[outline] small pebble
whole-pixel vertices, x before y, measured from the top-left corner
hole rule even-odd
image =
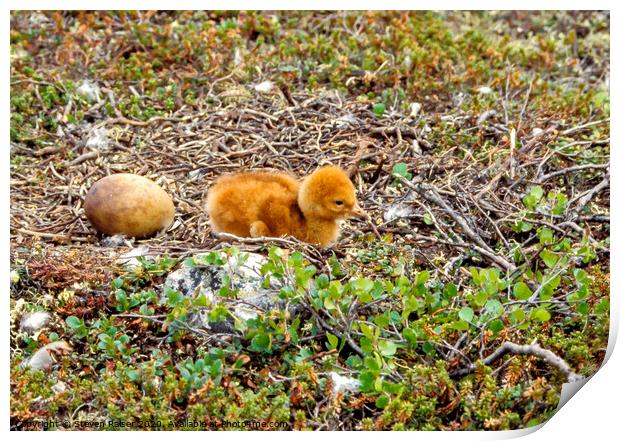
[[[52,386],[52,391],[56,393],[57,394],[61,394],[65,392],[67,388],[66,383],[62,382],[63,381],[58,381],[57,383]]]
[[[415,102],[411,104],[410,109],[410,117],[415,118],[419,113],[422,107],[420,103]]]
[[[76,91],[80,95],[90,101],[94,102],[98,102],[101,100],[100,95],[100,91],[99,87],[95,84],[89,81],[85,80],[81,84]]]
[[[29,333],[34,333],[42,329],[49,322],[51,317],[49,313],[42,311],[38,311],[33,313],[29,314],[22,318],[20,323],[20,327],[21,331]]]
[[[272,91],[274,87],[274,83],[270,81],[266,81],[254,86],[254,87],[257,92],[264,93],[268,93]]]
[[[38,350],[28,359],[23,362],[22,365],[30,367],[33,369],[42,370],[46,370],[52,367],[56,361],[52,355],[52,353],[61,354],[71,350],[71,346],[64,341],[56,341],[58,342],[49,343]]]
[[[335,372],[331,372],[330,376],[333,384],[333,393],[336,394],[340,392],[356,392],[359,388],[360,382],[356,379],[343,376]]]

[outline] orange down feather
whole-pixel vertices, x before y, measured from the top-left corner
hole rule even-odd
[[[353,184],[343,170],[337,167],[328,166],[318,169],[301,181],[286,173],[272,172],[246,172],[219,177],[208,192],[206,208],[211,220],[212,230],[217,233],[224,232],[243,237],[277,237],[287,235],[293,236],[305,242],[326,246],[336,241],[338,236],[338,220],[352,217],[367,218],[367,214],[360,207],[357,202]]]

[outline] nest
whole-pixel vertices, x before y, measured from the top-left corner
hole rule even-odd
[[[356,187],[361,204],[371,215],[371,224],[346,223],[339,242],[331,251],[343,256],[349,248],[360,247],[360,237],[369,241],[381,236],[433,252],[422,254],[428,264],[445,273],[454,263],[473,254],[502,270],[513,271],[516,266],[510,255],[512,244],[510,224],[518,221],[522,197],[532,184],[562,180],[575,173],[599,172],[590,179],[574,185],[566,216],[557,219],[544,215],[530,219],[536,225],[546,225],[560,235],[578,236],[593,229],[582,222],[608,222],[608,172],[599,173],[610,165],[601,161],[566,171],[560,165],[574,158],[566,158],[548,148],[558,136],[576,134],[592,125],[566,128],[556,123],[533,133],[520,132],[521,147],[509,139],[509,130],[499,122],[494,113],[475,115],[456,110],[441,117],[461,129],[465,127],[494,142],[496,146],[479,154],[474,146],[456,145],[450,148],[433,144],[432,119],[395,112],[378,117],[367,102],[345,101],[338,92],[291,95],[286,88],[261,93],[232,87],[219,92],[209,109],[182,109],[167,117],[155,117],[145,122],[106,116],[97,104],[86,114],[91,123],[64,126],[56,135],[57,144],[37,150],[17,147],[30,158],[11,175],[11,245],[31,247],[32,240],[71,247],[99,243],[99,239],[83,214],[83,200],[92,183],[111,173],[133,173],[152,178],[172,195],[177,212],[175,223],[166,233],[143,242],[158,253],[176,255],[216,248],[232,239],[213,236],[203,204],[207,189],[219,175],[237,171],[269,168],[290,171],[301,178],[323,164],[338,165],[348,170]],[[603,199],[589,216],[582,216],[583,209],[601,195]],[[320,261],[326,253],[305,245],[306,250]],[[441,268],[432,262],[438,254],[448,263]],[[394,173],[399,163],[406,164],[405,172]],[[297,242],[284,239],[286,245],[303,246]],[[254,247],[258,241],[245,241]]]

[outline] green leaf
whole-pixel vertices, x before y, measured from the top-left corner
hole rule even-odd
[[[589,305],[585,302],[583,302],[578,304],[576,309],[580,314],[585,316],[586,315],[589,313]]]
[[[373,112],[374,112],[376,116],[380,117],[384,114],[385,110],[385,105],[382,103],[375,103],[373,106]]]
[[[138,370],[132,369],[126,371],[127,376],[130,380],[134,382],[138,382],[140,378],[140,373]]]
[[[415,332],[410,328],[405,328],[402,332],[403,337],[406,339],[411,346],[415,346],[417,343],[417,336]]]
[[[379,315],[374,318],[374,322],[378,327],[382,328],[386,328],[389,324],[389,319],[384,315]]]
[[[539,240],[539,244],[544,245],[549,244],[553,242],[554,238],[553,232],[549,228],[545,227],[538,229],[537,233]]]
[[[124,282],[123,278],[119,277],[118,277],[113,280],[113,286],[115,289],[119,289],[122,288]]]
[[[559,215],[563,215],[565,211],[567,203],[568,203],[568,199],[566,195],[560,192],[549,192],[548,199],[554,203],[552,211],[552,214]]]
[[[71,329],[75,329],[81,327],[82,325],[82,321],[78,318],[75,316],[70,316],[65,319],[67,324]]]
[[[510,320],[512,324],[516,324],[524,321],[525,319],[525,313],[523,309],[517,309],[510,313]]]
[[[432,343],[428,341],[425,341],[422,346],[422,350],[427,354],[431,356],[434,351],[434,347]]]
[[[503,322],[499,319],[495,319],[490,322],[488,326],[489,328],[493,333],[495,335],[504,328]]]
[[[527,195],[522,198],[522,201],[525,207],[531,210],[535,208],[537,204],[537,201],[535,197],[531,195]]]
[[[374,338],[374,327],[368,325],[364,323],[360,323],[359,325],[362,332],[370,341]]]
[[[594,310],[595,314],[607,314],[609,310],[610,306],[609,299],[604,298],[595,306]]]
[[[298,267],[302,265],[303,263],[303,255],[300,251],[296,251],[290,254],[288,261],[289,265],[293,267]]]
[[[327,288],[327,287],[329,283],[329,279],[327,275],[323,274],[320,274],[316,279],[316,285],[318,289],[322,289]]]
[[[336,336],[329,333],[326,333],[326,334],[328,341],[328,349],[333,349],[337,347],[338,345],[339,340]]]
[[[574,275],[576,280],[581,284],[589,285],[590,279],[586,271],[582,269],[578,268],[573,271],[573,275]]]
[[[466,322],[470,322],[473,320],[474,316],[474,312],[472,308],[468,307],[464,307],[459,311],[458,315],[460,319]]]
[[[547,309],[543,307],[540,307],[533,311],[532,316],[533,318],[542,322],[548,321],[549,320],[551,316]]]
[[[456,286],[452,283],[451,282],[447,284],[444,289],[444,293],[449,297],[447,298],[452,298],[456,296],[457,294],[457,290]]]
[[[469,325],[468,322],[462,320],[451,323],[449,326],[450,328],[461,331],[465,331],[469,329]]]
[[[525,300],[529,299],[532,294],[533,294],[531,290],[528,286],[528,285],[523,282],[518,282],[514,285],[513,290],[513,292],[517,300]]]
[[[426,212],[423,216],[423,222],[427,225],[433,225],[434,223],[432,215],[430,213]]]
[[[378,342],[378,346],[380,351],[383,356],[389,357],[393,356],[396,352],[397,348],[396,344],[390,341],[384,340],[382,340]]]
[[[487,300],[489,296],[487,292],[483,291],[479,291],[473,298],[474,302],[477,306],[481,306],[484,305]]]
[[[540,256],[545,264],[548,268],[553,268],[556,264],[559,258],[559,255],[550,251],[546,249],[540,253]]]
[[[323,306],[328,310],[331,311],[336,309],[336,307],[331,297],[326,297],[323,302]]]
[[[183,299],[183,295],[179,292],[168,287],[164,287],[164,294],[166,295],[167,299],[167,305],[173,307],[177,306],[181,301]]]
[[[497,300],[493,299],[486,301],[485,307],[485,311],[492,316],[500,316],[503,312],[503,307],[501,303]]]
[[[382,394],[377,398],[375,402],[375,406],[380,409],[382,409],[386,407],[389,403],[390,399],[388,398],[390,397],[385,394]]]
[[[392,169],[392,174],[401,176],[406,179],[410,180],[412,178],[412,174],[408,172],[408,167],[406,163],[401,162],[396,164],[395,164]]]
[[[530,195],[532,196],[538,201],[542,198],[544,194],[544,190],[541,186],[537,185],[535,186],[533,186],[530,190]]]
[[[415,285],[417,286],[425,284],[428,280],[430,275],[428,271],[425,270],[420,272],[416,274],[415,281]]]
[[[368,292],[373,288],[374,284],[370,279],[366,278],[362,278],[360,279],[359,279],[354,282],[355,286],[355,289],[361,292]]]
[[[370,371],[363,371],[358,378],[360,385],[359,389],[362,392],[368,393],[373,391],[374,382],[376,377],[376,374]]]
[[[269,352],[271,349],[271,334],[258,334],[252,338],[251,343],[249,349],[257,352]]]

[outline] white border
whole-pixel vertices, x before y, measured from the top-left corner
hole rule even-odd
[[[618,95],[612,79],[618,79],[618,57],[613,54],[620,46],[617,38],[620,9],[614,8],[612,1],[535,1],[531,0],[499,2],[487,0],[467,3],[458,1],[410,2],[395,0],[386,0],[379,2],[330,1],[316,0],[310,3],[277,0],[273,1],[229,1],[203,2],[180,0],[174,2],[152,1],[108,1],[103,4],[87,4],[83,1],[23,1],[7,6],[2,35],[5,51],[3,60],[6,84],[10,84],[9,45],[10,9],[250,9],[307,9],[309,5],[314,9],[423,9],[431,5],[434,9],[584,9],[611,10],[612,31],[611,56],[611,115],[619,115]],[[531,439],[547,440],[551,437],[569,440],[574,439],[609,439],[611,434],[617,431],[616,425],[620,387],[620,357],[617,352],[612,350],[618,335],[618,321],[620,310],[616,293],[611,300],[612,324],[606,362],[597,374],[544,426],[530,435]],[[390,432],[390,437],[411,439],[464,439],[477,440],[514,438],[532,432],[526,429],[522,431],[504,432]],[[4,149],[1,159],[7,178],[1,189],[2,200],[9,206],[9,139],[10,87],[3,87],[0,92],[6,111],[1,123]],[[197,439],[249,437],[253,438],[284,439],[292,434],[275,432],[246,434],[232,433],[196,433],[184,432],[182,436]],[[9,283],[9,209],[1,216],[3,260],[2,273],[5,288]],[[5,393],[1,404],[6,417],[2,422],[8,431],[9,426],[9,358],[7,355],[1,369]],[[9,354],[9,297],[7,288],[5,292],[6,299],[2,318],[5,347],[5,354]],[[11,436],[38,437],[85,437],[83,432],[44,433],[18,433],[12,431]],[[618,125],[612,116],[612,144],[618,145]],[[373,439],[383,435],[371,432],[357,432],[352,436]],[[611,292],[618,286],[620,273],[611,271]],[[619,269],[617,253],[611,255],[611,268]],[[612,172],[611,181],[612,194],[617,194],[617,180]],[[305,438],[317,436],[316,433],[296,433],[292,436]],[[618,166],[618,155],[612,153],[611,161],[614,171]],[[109,433],[89,432],[88,437],[108,437]],[[616,223],[612,221],[612,236],[614,245],[617,237]],[[115,432],[114,437],[137,436],[132,433]],[[149,437],[170,437],[165,433],[152,433]],[[317,435],[337,438],[343,435],[335,433]],[[618,204],[612,199],[612,212],[616,214]]]

